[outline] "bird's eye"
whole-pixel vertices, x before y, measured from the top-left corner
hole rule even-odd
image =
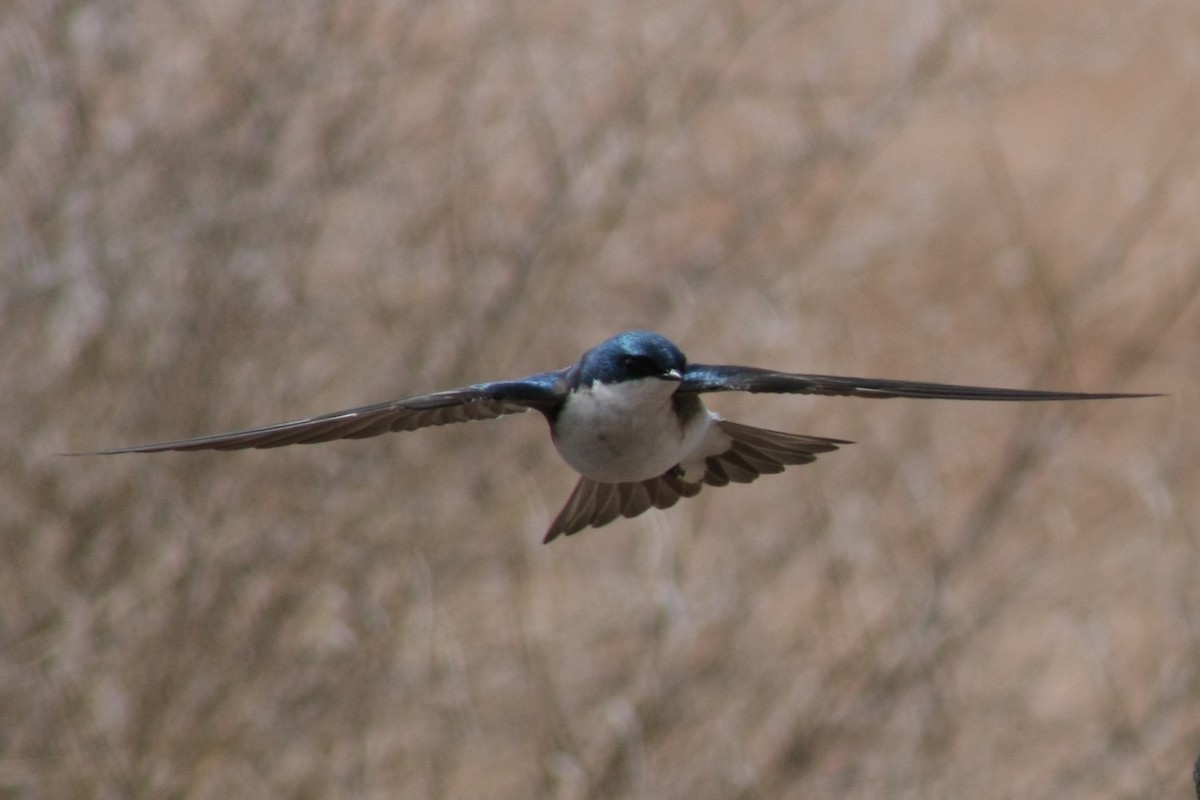
[[[646,356],[630,355],[626,355],[621,358],[621,366],[627,373],[636,376],[649,376],[658,374],[662,371],[654,361]]]

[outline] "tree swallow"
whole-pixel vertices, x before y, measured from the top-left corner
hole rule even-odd
[[[703,393],[733,391],[895,398],[1021,401],[1104,399],[1156,396],[1151,394],[1085,393],[990,388],[892,380],[788,373],[743,366],[690,364],[677,346],[663,336],[649,331],[626,331],[596,345],[571,366],[518,379],[483,383],[231,433],[97,451],[84,455],[260,448],[358,438],[536,410],[548,420],[552,440],[563,459],[582,476],[544,537],[544,543],[591,526],[600,527],[622,516],[632,518],[653,507],[663,509],[700,492],[701,487],[753,482],[759,475],[780,472],[788,465],[806,464],[850,441],[786,433],[731,422],[706,409],[700,397]]]

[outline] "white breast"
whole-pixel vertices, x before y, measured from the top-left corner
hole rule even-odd
[[[644,480],[661,475],[685,459],[703,438],[711,423],[712,415],[701,406],[683,425],[674,412],[673,395],[678,386],[677,382],[647,378],[614,384],[598,384],[580,389],[566,402],[555,423],[554,440],[559,453],[575,469],[583,475],[597,481],[614,483]]]

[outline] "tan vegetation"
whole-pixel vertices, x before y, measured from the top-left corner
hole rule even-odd
[[[1184,0],[547,3],[217,0],[213,3],[11,0],[0,9],[0,793],[2,798],[1021,798],[1183,798],[1200,738],[1200,440],[1196,346],[1200,338],[1200,8]],[[573,483],[535,415],[356,442],[262,452],[64,459],[51,454],[228,430],[565,364],[605,335],[630,326],[661,330],[695,359],[807,371],[1044,388],[1169,392],[1156,401],[1039,405],[720,396],[712,405],[735,421],[859,442],[812,465],[543,547],[538,540]]]

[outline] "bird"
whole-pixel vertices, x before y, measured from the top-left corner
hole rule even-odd
[[[485,382],[235,432],[71,454],[96,455],[261,448],[373,437],[381,434],[505,416],[534,410],[545,416],[556,451],[580,476],[565,505],[546,530],[543,542],[615,521],[619,517],[633,518],[652,508],[665,509],[698,494],[703,487],[752,482],[761,475],[781,472],[788,466],[806,464],[852,441],[782,432],[729,421],[708,409],[701,400],[704,394],[730,391],[855,397],[1009,401],[1092,400],[1159,396],[1154,394],[1094,393],[1010,389],[896,380],[793,373],[755,367],[690,363],[676,344],[658,333],[633,329],[612,336],[585,352],[573,365],[512,380]]]

